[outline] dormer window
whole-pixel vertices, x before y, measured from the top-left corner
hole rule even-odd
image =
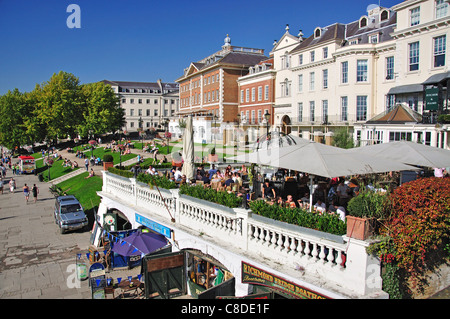
[[[380,15],[380,21],[384,21],[389,19],[389,12],[387,10],[383,10]]]
[[[366,27],[367,25],[367,19],[366,17],[362,17],[359,22],[359,27],[362,28]]]
[[[321,30],[320,28],[316,28],[314,32],[314,36],[315,38],[319,38],[321,35]]]

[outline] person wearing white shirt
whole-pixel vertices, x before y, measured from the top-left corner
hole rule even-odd
[[[315,205],[314,206],[314,210],[318,211],[316,212],[320,212],[322,213],[326,211],[326,204],[324,203],[319,199]]]

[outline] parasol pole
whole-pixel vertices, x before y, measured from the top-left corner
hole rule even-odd
[[[312,212],[313,202],[313,175],[310,174],[310,201],[309,199],[310,207],[310,212]]]

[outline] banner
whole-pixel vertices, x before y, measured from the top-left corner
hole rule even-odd
[[[242,283],[260,285],[275,289],[288,294],[296,298],[301,299],[329,299],[329,298],[313,291],[298,285],[251,265],[242,261],[241,270],[242,268]]]

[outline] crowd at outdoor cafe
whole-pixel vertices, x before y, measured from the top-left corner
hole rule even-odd
[[[203,163],[194,172],[194,178],[190,180],[182,172],[182,168],[174,166],[169,170],[159,172],[152,166],[145,170],[141,170],[138,166],[132,168],[132,172],[140,173],[164,176],[179,185],[201,185],[205,187],[234,194],[239,197],[247,196],[247,200],[262,200],[271,205],[277,205],[281,207],[300,208],[310,211],[310,196],[309,175],[304,173],[279,169],[273,173],[257,172],[252,180],[250,168],[244,165],[238,166],[229,165],[222,167],[211,164],[210,168],[206,169]],[[364,182],[359,178],[336,177],[331,179],[322,178],[314,184],[311,210],[320,213],[336,213],[345,221],[346,210],[349,200],[358,194],[360,182]],[[381,187],[379,191],[385,191]]]

